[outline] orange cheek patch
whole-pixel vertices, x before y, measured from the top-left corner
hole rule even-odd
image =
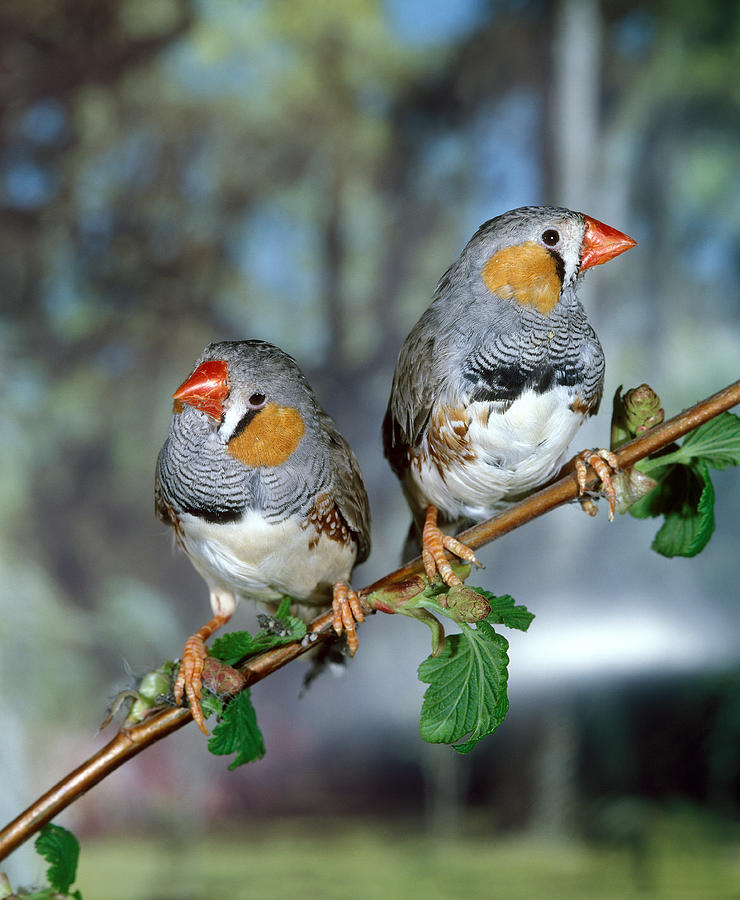
[[[524,306],[532,306],[545,315],[549,315],[557,304],[562,286],[556,267],[556,262],[548,251],[535,242],[527,242],[520,245],[502,250],[490,258],[482,268],[481,276],[488,289],[493,293],[505,299],[512,299]]]
[[[183,410],[183,402],[180,400],[174,400],[172,409],[172,413],[175,415],[181,414]]]
[[[230,455],[249,467],[270,467],[279,466],[289,458],[296,449],[305,431],[305,425],[299,412],[294,408],[280,406],[274,403],[268,403],[254,418],[241,433],[229,441],[227,448]]]

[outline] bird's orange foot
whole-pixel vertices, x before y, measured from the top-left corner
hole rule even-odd
[[[596,450],[583,450],[575,459],[575,466],[580,498],[585,494],[589,466],[595,471],[601,481],[601,489],[606,497],[609,508],[609,521],[613,521],[616,507],[617,495],[612,476],[621,470],[616,456],[612,451],[605,449]],[[596,507],[589,498],[582,498],[581,502],[582,508],[590,515],[596,515]]]
[[[449,587],[462,584],[461,580],[453,571],[444,551],[448,550],[466,562],[481,566],[472,549],[456,539],[442,532],[437,523],[438,510],[434,505],[428,505],[426,513],[425,522],[422,535],[422,556],[426,573],[431,580],[438,574]]]
[[[174,687],[174,695],[177,705],[181,705],[184,694],[187,698],[194,720],[204,734],[208,735],[204,717],[200,706],[200,698],[202,690],[202,674],[207,653],[205,642],[198,632],[185,641],[183,653],[177,678]]]
[[[205,642],[211,635],[228,621],[233,610],[227,613],[217,614],[207,623],[186,641],[177,678],[174,687],[174,695],[177,705],[181,705],[184,693],[187,698],[194,720],[204,735],[208,734],[200,704],[200,698],[202,690],[202,677],[204,662],[208,655]]]
[[[332,607],[333,611],[333,627],[337,635],[340,636],[345,633],[350,656],[354,656],[359,646],[356,630],[356,623],[364,622],[365,616],[358,595],[346,582],[339,582],[334,586]]]

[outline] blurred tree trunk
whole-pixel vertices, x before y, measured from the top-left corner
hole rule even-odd
[[[422,761],[425,789],[425,811],[427,827],[431,835],[439,841],[447,841],[459,839],[462,835],[462,830],[466,797],[471,767],[468,759],[453,751],[448,746],[436,745],[423,745],[422,750]]]
[[[339,166],[334,165],[329,175],[326,218],[323,233],[323,250],[324,294],[327,312],[326,319],[328,334],[329,360],[328,371],[329,379],[339,384],[343,381],[345,367],[344,352],[345,335],[344,331],[345,321],[344,309],[346,305],[343,301],[342,290],[342,275],[345,259],[345,254],[342,221],[342,208],[343,180]]]
[[[26,745],[26,737],[23,716],[25,711],[5,699],[0,699],[0,714],[3,724],[3,744],[0,759],[2,766],[2,776],[3,788],[0,792],[0,817],[3,822],[10,820],[23,805],[31,794],[34,780],[30,758]],[[3,861],[1,869],[8,875],[11,883],[16,884],[30,881],[29,874],[36,880],[40,880],[42,867],[39,858],[34,852],[33,845],[29,842],[14,851],[10,858]]]
[[[555,703],[546,709],[542,722],[542,736],[533,774],[534,796],[531,825],[534,830],[548,839],[562,840],[571,836],[574,829],[574,817],[577,801],[577,764],[578,732],[575,718],[570,707],[563,703]]]
[[[599,0],[560,0],[555,17],[551,113],[552,118],[551,129],[553,137],[553,170],[550,176],[555,202],[573,209],[587,211],[593,206],[594,176],[600,147],[599,104],[601,81],[601,34],[602,26]]]
[[[597,206],[595,184],[596,161],[600,158],[601,139],[599,119],[601,78],[601,10],[599,0],[560,0],[556,9],[552,78],[553,92],[551,97],[552,169],[547,180],[552,187],[552,202],[588,212]],[[549,837],[566,837],[573,829],[573,813],[576,803],[578,733],[572,712],[566,705],[549,708],[544,717],[542,739],[536,763],[533,828]]]

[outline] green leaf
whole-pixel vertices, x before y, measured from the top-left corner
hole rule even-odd
[[[643,472],[658,470],[659,483],[651,492],[630,507],[629,512],[637,518],[664,515],[665,519],[652,544],[653,549],[665,556],[693,557],[704,549],[715,529],[714,510],[715,494],[709,472],[709,466],[720,470],[730,465],[740,465],[740,417],[726,411],[688,434],[680,448],[637,464]]]
[[[628,509],[629,514],[636,518],[641,519],[655,517],[663,514],[671,509],[671,499],[673,491],[668,484],[669,479],[667,475],[656,486],[655,488],[642,498],[631,505]],[[675,466],[677,470],[684,467]]]
[[[636,464],[639,469],[647,474],[677,463],[682,463],[688,465],[697,460],[703,460],[712,468],[723,469],[731,465],[740,465],[740,418],[735,414],[724,412],[689,433],[680,447],[667,454],[663,453],[642,461]]]
[[[71,884],[75,881],[79,856],[79,843],[74,834],[62,827],[54,824],[47,824],[41,831],[35,842],[36,851],[49,863],[47,870],[47,878],[52,888],[61,894],[67,894]]]
[[[303,621],[287,614],[284,618],[270,617],[264,617],[263,621],[269,622],[268,627],[264,628],[253,637],[253,646],[251,654],[262,652],[271,648],[295,641],[302,640],[306,633],[306,626]]]
[[[251,635],[247,630],[228,633],[216,639],[209,649],[209,655],[223,662],[227,665],[233,666],[243,658],[254,653],[254,643]]]
[[[422,738],[428,742],[454,744],[467,736],[467,740],[453,748],[466,754],[485,736],[494,732],[504,719],[509,706],[506,691],[508,675],[508,642],[485,621],[474,627],[463,624],[461,634],[448,636],[443,652],[437,657],[430,656],[419,665],[418,678],[430,685],[425,693],[421,712],[420,731]]]
[[[692,466],[677,467],[678,473],[690,480],[681,505],[665,513],[665,522],[656,535],[651,547],[657,552],[667,557],[681,556],[692,557],[702,551],[709,541],[715,529],[714,510],[715,494],[706,462],[701,460]]]
[[[302,640],[306,633],[306,626],[303,621],[288,614],[291,599],[287,598],[281,604],[276,616],[261,616],[261,621],[269,623],[266,627],[253,636],[247,631],[232,632],[215,639],[209,650],[209,655],[232,667],[246,657],[253,656],[271,648],[298,640]]]
[[[260,759],[265,755],[264,740],[257,724],[256,714],[250,698],[249,689],[244,689],[226,705],[220,720],[208,742],[208,750],[215,755],[225,755],[236,753],[236,757],[228,769],[232,770],[243,764]]]
[[[526,632],[535,617],[524,605],[515,605],[515,600],[509,595],[496,596],[480,587],[471,588],[486,598],[490,604],[491,610],[485,621],[492,625],[497,624]]]
[[[732,465],[740,465],[740,417],[728,412],[724,412],[688,434],[682,444],[679,453],[688,460],[702,458],[711,468],[722,469]]]
[[[291,598],[286,596],[281,601],[278,609],[275,614],[275,618],[284,620],[290,618],[290,614]]]
[[[224,703],[219,697],[207,688],[204,687],[200,699],[201,712],[206,719],[215,713],[218,718],[222,716],[224,709]]]
[[[629,513],[638,518],[665,516],[665,521],[654,540],[651,548],[667,557],[681,556],[686,557],[695,556],[708,544],[715,527],[713,510],[715,495],[707,464],[704,460],[696,460],[690,465],[676,464],[667,470],[659,484],[650,493],[630,507]]]

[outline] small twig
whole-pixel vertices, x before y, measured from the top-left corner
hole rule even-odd
[[[0,861],[75,800],[134,755],[188,723],[193,718],[188,708],[169,708],[118,734],[100,751],[68,775],[0,832]],[[627,467],[671,443],[714,417],[740,403],[740,380],[621,447],[616,454],[621,467]],[[463,532],[459,537],[466,545],[476,549],[565,503],[576,499],[578,488],[570,463],[563,470],[558,480],[502,513]],[[246,677],[246,686],[256,683],[309,650],[319,641],[333,640],[332,613],[325,613],[314,620],[307,629],[317,636],[313,643],[294,643],[270,650],[247,661],[240,669]],[[363,596],[402,581],[423,570],[422,559],[418,557],[360,591]],[[586,488],[595,487],[598,478],[592,474]]]

